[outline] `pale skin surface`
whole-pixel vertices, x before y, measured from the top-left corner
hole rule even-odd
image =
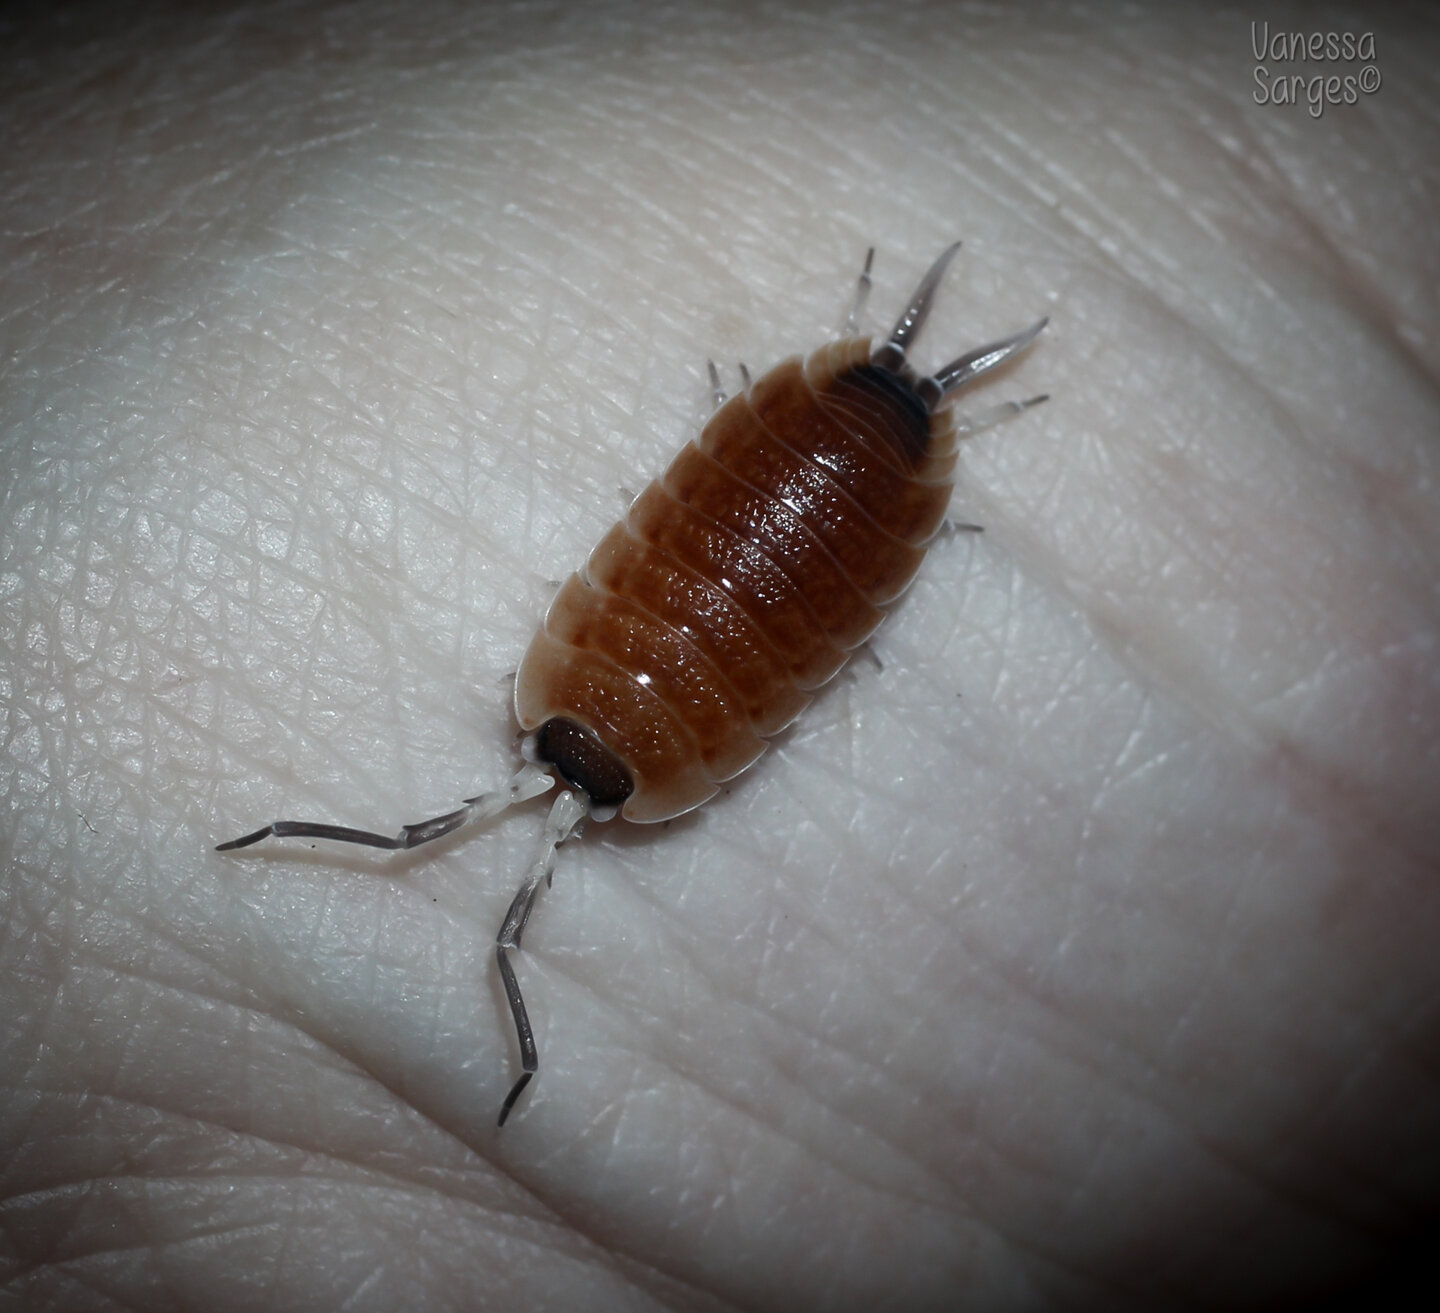
[[[375,7],[143,24],[45,45],[5,95],[3,299],[3,978],[5,1297],[30,1308],[776,1309],[1193,1307],[1276,1298],[1368,1256],[1434,1201],[1440,1140],[1437,675],[1435,33],[1379,31],[1380,93],[1324,114],[1253,103],[1249,23],[1179,15],[1127,30],[1101,12],[976,21],[858,9],[841,21],[579,11],[547,18]],[[278,842],[234,858],[209,847],[279,815],[394,829],[505,780],[515,761],[505,682],[557,582],[707,414],[704,358],[761,369],[836,332],[866,244],[879,245],[871,328],[892,315],[929,260],[957,236],[965,246],[917,354],[930,364],[1050,313],[1053,327],[1018,369],[978,390],[974,407],[1047,389],[1054,400],[969,444],[955,514],[987,530],[943,538],[883,635],[730,793],[667,830],[598,826],[562,857],[517,963],[541,1037],[542,1076],[503,1133],[493,1123],[516,1061],[489,945],[540,828],[545,802],[406,858]]]

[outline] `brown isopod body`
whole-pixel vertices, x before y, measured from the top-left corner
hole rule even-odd
[[[547,821],[541,855],[528,871],[497,937],[497,956],[520,1047],[523,1071],[501,1106],[501,1125],[538,1067],[538,1049],[508,953],[517,950],[541,883],[552,875],[555,849],[588,818],[658,822],[696,808],[754,762],[875,629],[912,580],[949,506],[959,437],[1036,402],[1003,403],[960,427],[947,403],[962,387],[1030,345],[1047,321],[962,356],[932,376],[920,377],[905,356],[926,319],[957,242],[935,261],[884,343],[852,335],[870,287],[868,255],[845,338],[777,366],[726,401],[711,365],[717,412],[561,587],[518,669],[514,699],[527,763],[507,789],[473,798],[458,810],[386,835],[321,823],[279,821],[218,848],[237,849],[272,835],[326,838],[384,848],[413,848],[552,786],[551,771],[579,793],[561,792]]]
[[[697,807],[764,753],[767,738],[786,727],[872,631],[913,577],[948,506],[957,440],[952,411],[928,412],[908,380],[872,365],[869,339],[852,338],[781,364],[725,403],[560,589],[518,670],[515,695],[521,727],[540,732],[532,750],[602,806],[619,804],[626,820],[660,822]]]

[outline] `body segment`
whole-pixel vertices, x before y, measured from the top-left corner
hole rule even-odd
[[[698,806],[763,753],[766,738],[784,728],[875,628],[912,579],[948,505],[955,454],[956,428],[949,410],[932,414],[915,393],[911,375],[874,368],[870,340],[854,337],[781,364],[725,403],[563,586],[520,666],[516,686],[517,719],[530,732],[554,718],[568,719],[592,734],[625,766],[635,784],[621,811],[631,821],[662,821]]]

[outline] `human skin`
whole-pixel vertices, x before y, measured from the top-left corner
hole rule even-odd
[[[574,12],[384,5],[236,7],[223,16],[87,14],[14,36],[0,154],[4,519],[0,532],[5,899],[0,958],[6,1306],[77,1309],[982,1309],[1216,1307],[1297,1297],[1372,1258],[1434,1206],[1440,1148],[1437,596],[1436,28],[1375,29],[1382,90],[1322,115],[1253,101],[1250,19],[1175,9],[1121,26],[1107,9],[795,8],[769,15],[588,5]],[[867,244],[878,246],[869,328],[883,326],[942,246],[965,240],[916,355],[930,366],[1048,313],[1052,326],[1026,358],[963,405],[1049,392],[1052,400],[967,442],[954,514],[986,531],[943,535],[882,633],[755,767],[699,812],[665,827],[598,825],[564,850],[516,961],[541,1040],[541,1074],[503,1132],[494,1117],[518,1066],[490,944],[539,834],[545,801],[406,856],[277,840],[232,857],[211,847],[280,815],[394,829],[506,780],[516,761],[507,683],[554,587],[708,413],[705,358],[762,369],[838,330]]]

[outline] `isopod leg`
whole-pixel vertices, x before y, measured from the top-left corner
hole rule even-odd
[[[996,404],[971,416],[959,416],[956,421],[956,432],[963,436],[969,436],[1048,400],[1048,394],[1040,394],[1022,401],[1008,401]],[[983,526],[971,522],[957,521],[947,517],[942,526],[942,532],[948,536],[958,532],[983,532]]]
[[[546,791],[554,785],[553,777],[540,767],[528,765],[517,772],[507,787],[464,800],[463,805],[454,811],[403,827],[397,835],[389,835],[325,823],[302,821],[276,821],[252,833],[216,846],[216,851],[231,851],[249,846],[269,837],[294,837],[319,838],[391,850],[409,849],[442,837],[470,822],[486,819],[517,803]]]
[[[871,273],[875,251],[873,246],[868,249],[862,270],[858,278],[856,291],[852,307],[845,322],[843,336],[852,337],[858,333],[861,318],[868,301],[872,286]]]
[[[727,399],[727,395],[722,386],[716,366],[712,360],[707,360],[707,369],[712,391],[714,409],[719,410]],[[742,381],[742,390],[748,395],[752,385],[752,379],[748,367],[741,361],[737,367]]]
[[[575,833],[588,814],[586,806],[573,792],[564,791],[555,799],[545,826],[540,853],[527,872],[510,906],[496,939],[496,952],[505,995],[513,1016],[521,1059],[522,1073],[504,1099],[497,1124],[503,1126],[517,1100],[538,1070],[538,1050],[518,980],[509,959],[510,951],[518,951],[542,882],[548,883],[552,876],[557,848]]]
[[[978,412],[971,416],[958,416],[956,422],[956,429],[959,434],[968,436],[983,430],[1005,419],[1021,413],[1025,410],[1048,400],[1048,394],[1041,394],[1022,401],[1006,401]]]

